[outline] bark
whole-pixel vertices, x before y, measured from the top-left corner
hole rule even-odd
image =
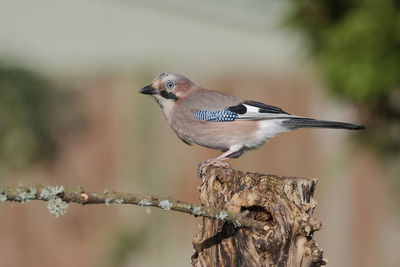
[[[198,189],[202,205],[226,210],[244,217],[253,219],[265,225],[262,229],[241,228],[228,222],[204,217],[199,231],[193,239],[193,244],[195,252],[192,258],[192,266],[300,266],[304,267],[313,266],[320,266],[326,264],[321,250],[313,239],[313,232],[321,229],[321,223],[316,219],[311,217],[316,204],[313,195],[317,180],[304,178],[279,176],[237,171],[229,168],[203,167],[199,172],[202,182]]]

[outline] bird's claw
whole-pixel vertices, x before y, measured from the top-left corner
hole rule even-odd
[[[197,173],[200,179],[201,178],[205,175],[205,172],[208,166],[212,166],[229,168],[231,167],[230,164],[227,163],[223,161],[215,159],[211,159],[204,161],[199,164],[198,171]]]

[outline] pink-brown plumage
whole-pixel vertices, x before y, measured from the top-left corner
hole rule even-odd
[[[161,107],[168,123],[181,140],[190,145],[195,144],[210,148],[219,150],[224,152],[221,156],[207,161],[206,164],[220,164],[222,160],[238,157],[246,150],[257,148],[267,140],[281,133],[299,128],[318,128],[364,129],[365,127],[360,125],[338,122],[316,120],[292,115],[279,108],[258,102],[244,101],[240,98],[217,91],[204,89],[195,84],[185,77],[178,74],[162,73],[153,80],[151,85],[141,89],[140,93],[152,95]],[[196,112],[201,112],[201,115],[196,115]]]

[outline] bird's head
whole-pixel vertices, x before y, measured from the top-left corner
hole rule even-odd
[[[174,102],[190,93],[193,88],[194,88],[194,84],[190,80],[183,76],[178,74],[165,73],[161,73],[154,78],[151,84],[139,90],[140,93],[154,96],[158,103],[163,107],[165,103]]]

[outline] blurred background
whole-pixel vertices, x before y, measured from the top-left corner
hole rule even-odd
[[[138,94],[138,89],[146,85],[160,72],[180,73],[206,88],[217,89],[243,98],[276,105],[291,113],[323,119],[364,123],[367,131],[353,132],[334,130],[300,130],[277,137],[261,148],[230,162],[234,168],[246,171],[318,178],[315,216],[323,222],[323,230],[315,236],[331,266],[400,266],[400,224],[400,3],[394,0],[303,0],[196,1],[192,0],[128,0],[12,1],[0,0],[0,185],[33,184],[39,182],[49,185],[80,186],[92,191],[111,190],[169,196],[186,201],[197,202],[196,188],[199,184],[196,173],[198,163],[219,153],[199,146],[188,147],[178,139],[164,120],[161,110],[151,98]],[[56,219],[48,213],[44,203],[32,202],[24,204],[0,204],[0,266],[101,266],[190,266],[191,242],[201,219],[181,214],[152,209],[149,216],[141,206],[70,206],[66,215]]]

